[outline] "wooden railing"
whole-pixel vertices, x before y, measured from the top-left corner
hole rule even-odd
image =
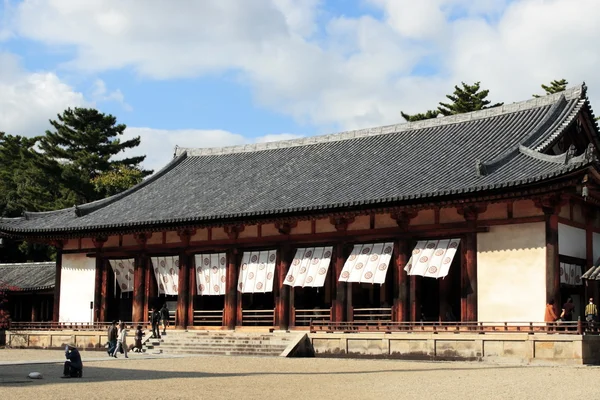
[[[194,310],[193,319],[193,324],[199,326],[219,326],[223,325],[223,310]]]
[[[392,321],[392,307],[385,307],[383,308],[353,308],[353,319],[355,322],[374,321]]]
[[[275,311],[274,309],[260,310],[252,310],[242,309],[242,325],[247,326],[274,326],[275,320],[274,322]]]
[[[61,322],[10,322],[8,330],[14,331],[33,330],[56,331],[64,330],[83,331],[97,331],[106,330],[111,323],[107,322],[81,323]],[[148,324],[133,322],[125,322],[127,329],[135,329],[137,325],[141,325],[145,328]]]
[[[312,321],[327,322],[331,321],[331,309],[294,309],[294,326],[310,326]]]
[[[175,326],[176,322],[176,311],[172,310],[169,310],[169,325],[171,326]],[[148,321],[151,321],[151,315],[152,311],[150,309],[148,312]],[[161,323],[162,325],[162,320]]]
[[[409,332],[438,333],[442,332],[453,333],[526,333],[530,334],[537,333],[568,334],[598,334],[598,324],[581,321],[575,321],[555,323],[533,322],[526,323],[522,322],[389,322],[381,321],[343,322],[311,321],[310,332],[382,332],[386,333],[399,332]]]

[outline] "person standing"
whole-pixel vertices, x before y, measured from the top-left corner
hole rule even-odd
[[[117,358],[117,354],[120,348],[123,351],[125,358],[128,358],[127,352],[126,333],[125,323],[121,322],[119,325],[118,335],[117,340],[117,344],[113,353],[113,357]]]
[[[554,305],[555,303],[554,299],[550,299],[547,303],[545,311],[545,315],[544,320],[549,328],[553,327],[558,318],[555,309]]]
[[[112,356],[114,352],[117,345],[117,322],[113,320],[107,331],[108,341],[109,345],[107,350],[108,356]]]
[[[563,321],[572,321],[573,319],[573,312],[575,307],[573,303],[573,301],[571,297],[569,297],[566,302],[563,306],[561,314],[561,317]]]
[[[169,311],[167,307],[166,303],[164,303],[160,311],[162,322],[163,327],[163,331],[162,334],[165,335],[166,333],[166,329],[169,325]]]
[[[82,377],[82,370],[83,366],[80,354],[76,348],[74,344],[68,344],[65,349],[65,356],[67,360],[64,364],[63,373],[62,378],[67,378]]]
[[[593,299],[594,298],[589,298],[589,303],[586,305],[585,310],[585,316],[589,329],[595,329],[595,323],[597,319],[598,314],[598,310],[596,305],[594,304]]]
[[[159,338],[159,340],[161,336],[160,333],[159,325],[160,319],[160,314],[158,310],[154,307],[153,306],[151,315],[152,331],[152,338]]]
[[[142,344],[143,334],[142,327],[141,325],[137,325],[137,326],[134,338],[135,339],[134,344],[134,351],[137,352],[141,352],[142,350]]]

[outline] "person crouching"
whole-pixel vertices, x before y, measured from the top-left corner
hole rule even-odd
[[[80,354],[78,350],[76,349],[74,344],[68,344],[65,349],[65,356],[67,360],[64,364],[63,374],[62,378],[73,378],[77,377],[81,379],[83,366]]]

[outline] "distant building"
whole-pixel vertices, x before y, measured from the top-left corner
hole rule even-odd
[[[0,289],[6,293],[6,303],[3,307],[9,312],[11,321],[20,322],[28,322],[49,321],[53,321],[53,305],[56,270],[56,262],[37,262],[30,263],[0,264]]]
[[[176,325],[189,327],[258,325],[282,328],[306,326],[310,320],[341,321],[406,321],[433,320],[534,322],[543,320],[546,301],[551,297],[559,304],[571,295],[579,309],[585,296],[598,296],[596,285],[582,286],[581,276],[600,256],[600,175],[597,160],[600,137],[583,84],[560,93],[472,113],[296,140],[213,149],[177,149],[174,160],[142,183],[116,196],[63,210],[26,214],[19,218],[0,220],[0,231],[4,236],[45,241],[58,249],[54,319],[66,322],[106,321],[117,318],[146,322],[150,308],[167,302],[175,312]]]

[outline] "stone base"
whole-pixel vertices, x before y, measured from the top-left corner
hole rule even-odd
[[[586,364],[600,364],[600,336],[547,334],[499,333],[488,334],[450,333],[394,333],[390,334],[380,333],[310,333],[309,337],[317,357],[347,357],[390,358],[424,360],[461,360],[527,363]]]

